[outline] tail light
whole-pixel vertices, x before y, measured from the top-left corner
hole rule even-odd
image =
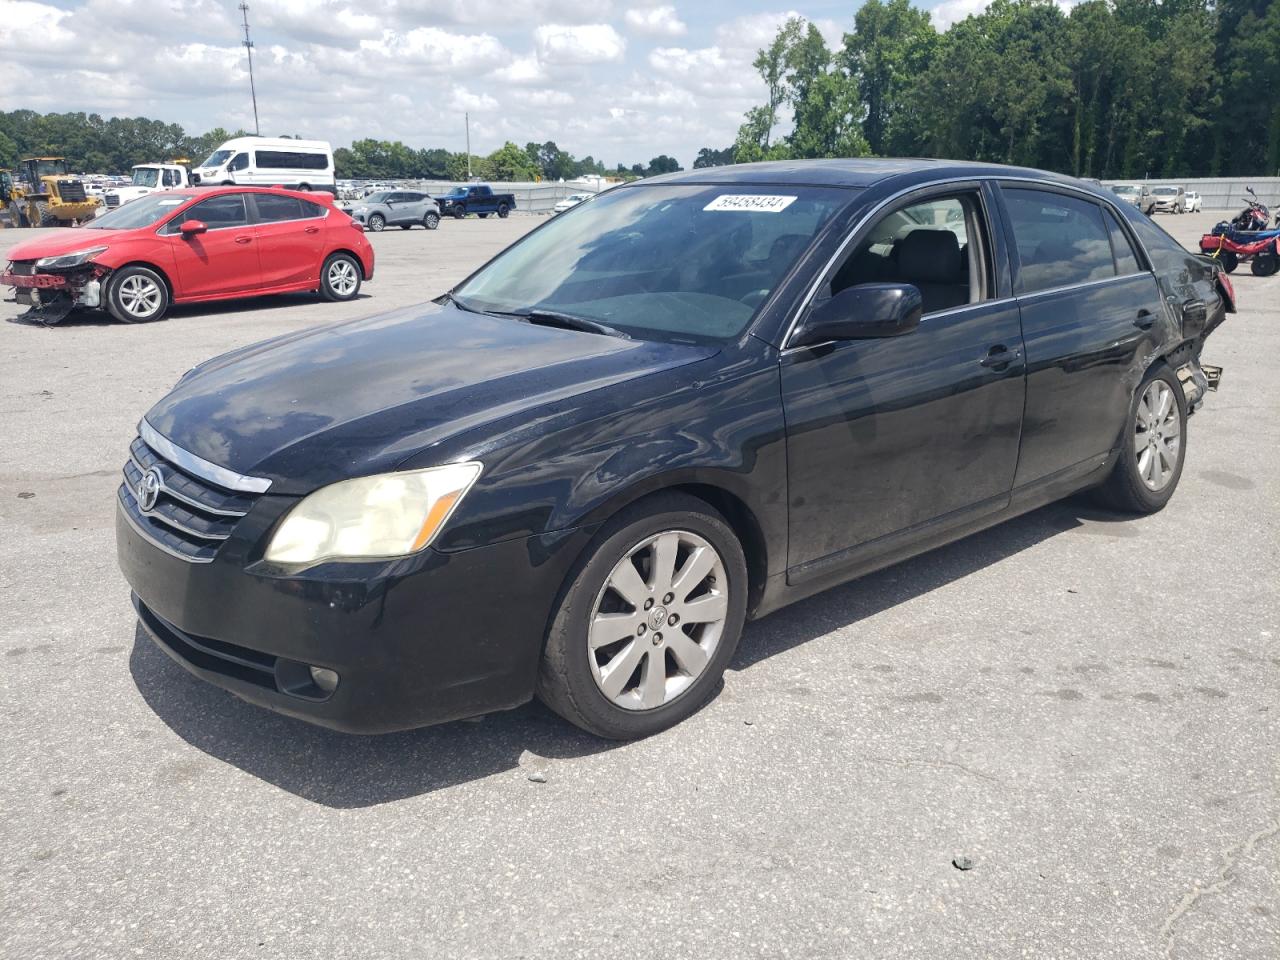
[[[1216,277],[1218,287],[1225,301],[1226,313],[1236,313],[1236,308],[1235,295],[1233,285],[1228,275],[1224,271],[1219,270]]]

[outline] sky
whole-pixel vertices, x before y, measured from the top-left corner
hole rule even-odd
[[[298,135],[344,145],[359,137],[403,141],[413,147],[465,148],[464,114],[470,114],[471,151],[486,155],[508,139],[520,144],[550,140],[576,156],[630,165],[667,153],[689,167],[700,147],[729,147],[746,110],[764,99],[764,87],[750,63],[789,15],[815,22],[830,44],[838,45],[861,0],[813,0],[790,9],[757,0],[719,3],[693,0],[249,0],[261,134]],[[143,116],[181,124],[194,135],[215,127],[254,129],[238,0],[0,0],[0,109],[97,112],[105,116]],[[986,0],[920,0],[941,28],[985,7]]]

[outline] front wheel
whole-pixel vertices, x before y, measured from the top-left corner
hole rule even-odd
[[[166,283],[154,270],[138,265],[125,267],[113,274],[107,285],[106,304],[109,313],[117,320],[127,323],[139,323],[156,321],[163,317],[169,307],[169,291]]]
[[[326,260],[321,271],[321,294],[326,300],[338,302],[353,300],[358,294],[362,280],[362,268],[354,257],[346,253],[334,253]]]
[[[386,227],[386,218],[379,214],[375,214],[369,217],[367,225],[369,230],[373,232],[380,232]]]
[[[1225,272],[1229,274],[1235,271],[1239,263],[1238,256],[1234,253],[1229,251],[1225,251],[1220,254],[1219,259]]]
[[[464,207],[459,205],[455,205],[450,212],[455,219],[463,219],[466,215],[466,211]]]
[[[510,211],[507,204],[503,203],[498,206],[497,211],[498,217],[504,219],[508,217]]]
[[[1119,456],[1108,478],[1099,489],[1099,497],[1105,504],[1121,511],[1139,514],[1154,514],[1167,504],[1178,484],[1184,463],[1187,413],[1185,395],[1175,373],[1164,362],[1157,362],[1147,373],[1134,395],[1127,424],[1121,438]]]
[[[429,230],[434,230],[438,228],[440,221],[440,217],[438,213],[430,212],[423,217],[423,226]]]
[[[736,648],[744,624],[748,578],[742,546],[724,518],[706,502],[685,494],[658,494],[635,503],[605,525],[571,577],[549,631],[537,684],[538,697],[564,718],[599,737],[621,740],[645,737],[671,727],[696,712],[713,697]]]

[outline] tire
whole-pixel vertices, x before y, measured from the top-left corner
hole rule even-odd
[[[347,253],[339,252],[328,256],[321,269],[320,280],[320,293],[324,299],[333,302],[343,302],[355,299],[359,292],[363,277],[362,267],[355,257]]]
[[[696,712],[715,696],[724,670],[734,655],[745,618],[748,577],[742,546],[724,518],[704,501],[684,494],[663,493],[636,502],[604,525],[571,573],[549,629],[536,687],[538,698],[571,723],[602,738],[624,740],[645,737],[671,727]],[[623,619],[591,647],[591,625],[598,613]],[[671,558],[672,576],[662,576],[651,586],[658,549]],[[612,584],[624,581],[628,567],[634,603],[628,603]],[[690,614],[694,604],[672,599],[681,592],[700,605],[701,614]],[[699,581],[682,589],[678,575],[695,576],[702,574]],[[632,563],[631,556],[641,558],[643,573]],[[695,615],[717,619],[693,621]]]
[[[1164,508],[1177,487],[1186,457],[1187,410],[1184,392],[1173,370],[1161,361],[1157,361],[1148,371],[1134,394],[1121,438],[1120,453],[1110,475],[1098,490],[1098,499],[1105,505],[1125,513],[1152,514]],[[1156,419],[1150,417],[1152,403],[1157,404]],[[1162,410],[1165,395],[1172,405]],[[1167,463],[1172,449],[1174,464]],[[1169,436],[1175,430],[1172,445]]]
[[[8,209],[14,228],[29,227],[30,224],[22,207],[17,201],[10,201]]]
[[[426,230],[434,230],[438,228],[440,223],[440,215],[435,212],[428,212],[423,219],[423,225]]]
[[[508,205],[503,203],[498,206],[497,213],[498,217],[504,219],[508,217],[510,211]]]
[[[33,219],[33,226],[48,227],[56,227],[60,225],[60,222],[54,213],[49,209],[49,205],[47,201],[35,201],[34,204],[36,215]]]
[[[486,219],[489,214],[486,212],[482,212],[477,214],[477,216],[481,219]]]
[[[1239,262],[1238,257],[1235,253],[1229,251],[1225,251],[1220,254],[1219,259],[1225,272],[1229,274],[1234,272],[1237,267]]]
[[[455,219],[463,219],[466,215],[466,210],[464,206],[460,205],[454,205],[450,212]]]
[[[412,224],[400,224],[401,229],[407,231],[412,229]]]
[[[1276,274],[1280,267],[1280,259],[1275,254],[1265,253],[1254,257],[1250,264],[1252,274],[1259,277],[1268,277]]]
[[[311,192],[312,188],[310,184],[304,183],[299,185],[298,190],[304,192]]]
[[[118,321],[126,323],[142,323],[158,321],[165,315],[170,304],[170,296],[167,283],[156,271],[142,265],[131,265],[120,269],[111,276],[107,286],[105,301],[108,312]]]
[[[387,224],[385,218],[380,214],[374,214],[369,217],[367,224],[368,231],[376,232],[382,232]]]

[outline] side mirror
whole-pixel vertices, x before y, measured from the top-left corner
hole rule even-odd
[[[184,237],[189,237],[207,232],[208,228],[204,222],[197,220],[186,220],[180,224],[179,230]]]
[[[806,346],[833,340],[850,340],[895,337],[911,332],[919,325],[922,314],[922,295],[914,285],[891,283],[870,283],[848,287],[829,299],[815,304],[790,340],[789,346]]]

